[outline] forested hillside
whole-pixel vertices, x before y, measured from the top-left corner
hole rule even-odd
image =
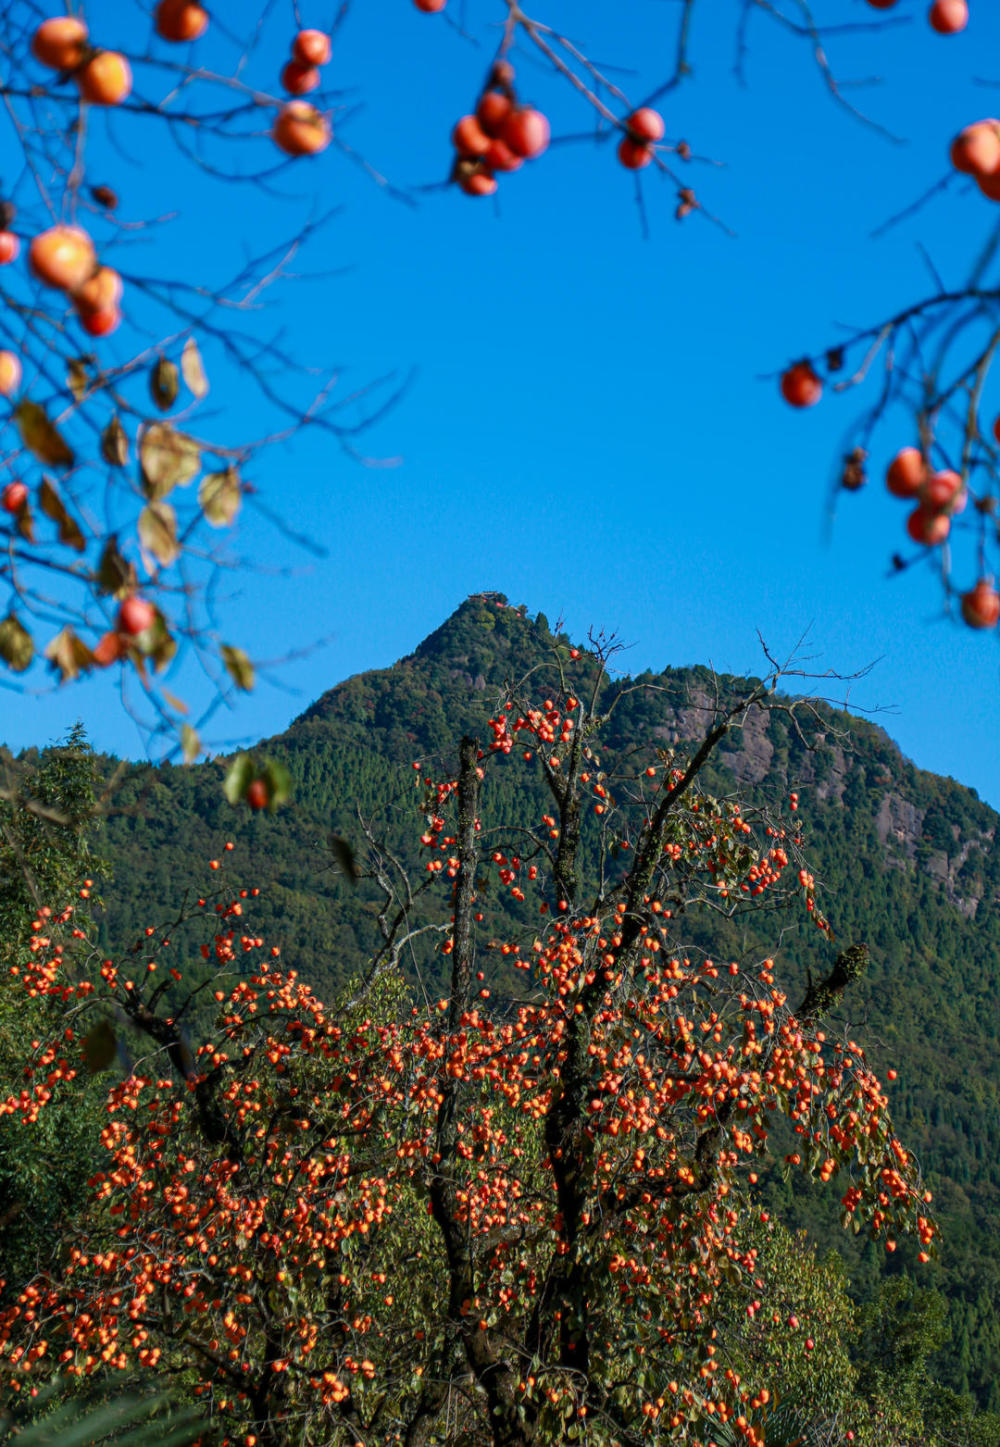
[[[873,1300],[884,1272],[917,1271],[920,1286],[939,1288],[948,1299],[950,1341],[936,1357],[941,1380],[1000,1410],[1000,1090],[996,1002],[1000,980],[1000,851],[996,844],[997,815],[969,790],[911,766],[881,728],[823,706],[823,730],[810,749],[782,712],[753,714],[716,757],[708,787],[775,799],[798,792],[802,828],[837,944],[867,940],[873,967],[844,1001],[841,1022],[881,1066],[899,1070],[890,1097],[900,1133],[922,1158],[945,1228],[940,1258],[923,1268],[903,1249],[891,1257],[836,1231],[843,1182],[832,1182],[824,1198],[774,1176],[771,1194],[791,1225],[807,1225],[820,1242],[843,1251],[857,1296]],[[165,920],[183,892],[203,889],[207,860],[232,838],[236,873],[262,892],[253,907],[253,927],[324,995],[357,974],[379,943],[380,889],[368,878],[350,887],[328,842],[331,834],[349,841],[362,868],[372,857],[364,826],[420,879],[421,778],[452,770],[463,730],[488,740],[487,723],[503,685],[568,654],[570,641],[494,594],[471,597],[412,654],[390,668],[354,676],[325,693],[283,732],[255,751],[282,761],[294,777],[294,802],[273,814],[230,808],[220,791],[226,760],[188,767],[129,767],[115,789],[104,845],[114,872],[105,885],[104,936],[118,944]],[[615,701],[605,760],[677,746],[700,735],[709,719],[713,679],[696,667],[602,682],[607,707]],[[495,825],[541,816],[548,802],[544,784],[521,772],[521,783],[489,780],[484,811]],[[738,959],[769,951],[765,939],[733,930],[721,916],[692,916],[685,926],[691,941]],[[828,967],[829,946],[805,924],[783,936],[784,959],[800,982]],[[432,945],[420,941],[409,958],[411,973],[428,986],[441,965]],[[529,905],[485,899],[483,933],[519,907],[527,925]],[[597,680],[596,666],[584,655],[574,684]],[[497,984],[508,984],[498,961]]]

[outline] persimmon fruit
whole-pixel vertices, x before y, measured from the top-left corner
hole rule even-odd
[[[653,152],[649,145],[630,136],[625,136],[619,143],[617,150],[618,159],[625,168],[633,170],[644,168],[653,160]]]
[[[43,21],[34,32],[31,48],[34,55],[43,64],[55,70],[62,71],[74,70],[82,64],[85,58],[88,33],[87,24],[75,17],[62,16]]]
[[[907,521],[907,531],[912,540],[926,546],[934,546],[944,542],[950,531],[950,518],[946,513],[935,511],[920,504],[910,515]]]
[[[962,481],[960,475],[952,470],[943,470],[933,474],[925,483],[920,494],[922,503],[929,508],[940,511],[956,500],[962,490]]]
[[[266,782],[262,779],[254,779],[248,786],[245,797],[250,809],[257,810],[267,807],[270,801],[269,793]]]
[[[75,73],[75,79],[83,99],[91,104],[101,106],[116,106],[128,97],[132,88],[132,74],[128,61],[122,54],[108,49],[97,53]]]
[[[78,312],[81,327],[91,336],[105,336],[115,331],[121,323],[122,313],[116,305],[103,308]]]
[[[321,79],[319,69],[291,59],[284,67],[281,74],[281,83],[283,88],[291,94],[296,96],[306,94],[319,87]]]
[[[821,399],[823,384],[809,361],[801,361],[788,368],[782,376],[780,386],[782,395],[789,404],[799,409],[815,405]]]
[[[332,50],[330,36],[318,29],[303,29],[298,32],[292,46],[292,58],[296,61],[307,66],[321,66],[327,64],[331,57]]]
[[[468,158],[476,158],[484,155],[490,146],[490,137],[485,133],[475,115],[465,115],[457,122],[452,133],[452,143],[461,156]]]
[[[121,299],[123,288],[121,276],[117,271],[110,267],[102,265],[98,267],[84,283],[72,292],[74,304],[81,313],[101,311],[117,306]]]
[[[547,149],[550,138],[550,127],[547,117],[541,112],[531,107],[518,107],[513,109],[503,125],[501,138],[513,153],[526,159],[536,159]]]
[[[909,499],[917,497],[926,477],[927,467],[924,457],[918,448],[910,446],[900,450],[889,465],[886,476],[887,490],[896,498]]]
[[[957,135],[951,144],[950,157],[953,167],[963,173],[973,175],[990,175],[1000,170],[1000,125],[995,121],[986,119],[970,124]]]
[[[96,257],[92,241],[81,227],[58,225],[41,233],[32,240],[29,249],[29,265],[34,275],[44,284],[69,292],[77,291],[93,273],[96,265]]]
[[[7,264],[15,260],[20,250],[20,242],[17,236],[9,231],[0,231],[0,265]]]
[[[0,395],[11,396],[17,389],[20,384],[22,373],[22,366],[19,357],[14,353],[8,350],[0,350]]]
[[[153,625],[156,617],[156,611],[152,603],[136,594],[132,594],[124,599],[119,608],[117,618],[118,631],[135,637]]]
[[[980,579],[972,589],[962,595],[960,600],[962,616],[968,626],[979,629],[987,629],[995,627],[1000,619],[1000,595],[988,579]]]
[[[476,118],[482,130],[487,136],[495,138],[499,137],[503,126],[513,107],[513,101],[500,90],[488,90],[482,95],[476,110]]]
[[[415,7],[420,11],[424,13],[440,13],[445,7],[447,0],[414,0]]]
[[[287,154],[294,157],[319,153],[329,145],[331,138],[331,129],[328,119],[310,103],[302,100],[294,100],[285,104],[279,113],[272,130],[272,137],[279,148]]]
[[[967,0],[934,0],[928,15],[930,25],[939,34],[957,34],[966,27],[969,18]]]
[[[662,140],[665,132],[665,126],[661,114],[651,107],[640,107],[629,115],[625,120],[625,124],[631,136],[637,140],[654,143]]]
[[[29,491],[27,485],[22,481],[17,479],[7,483],[0,494],[0,507],[11,515],[21,512],[27,502]]]
[[[194,0],[160,0],[155,12],[154,21],[157,34],[163,39],[173,42],[188,42],[198,39],[205,31],[209,22],[209,15],[203,6]]]
[[[475,170],[461,177],[460,182],[461,187],[465,193],[474,196],[486,196],[494,194],[497,190],[498,184],[494,176],[487,170]]]
[[[484,164],[492,171],[511,172],[518,170],[524,163],[523,158],[514,154],[503,140],[499,138],[492,138],[489,147],[483,157]]]

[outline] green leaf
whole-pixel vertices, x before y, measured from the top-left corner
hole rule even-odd
[[[220,650],[221,656],[225,667],[236,687],[244,691],[250,691],[254,686],[255,676],[253,667],[247,655],[242,649],[224,644]]]
[[[160,357],[154,366],[150,378],[150,391],[155,404],[162,411],[168,411],[177,399],[179,392],[179,373],[176,364],[164,357]]]
[[[176,514],[170,504],[162,501],[155,501],[148,504],[138,516],[138,533],[141,545],[163,566],[168,566],[175,561],[181,550],[177,538]]]
[[[241,753],[235,757],[226,774],[223,785],[223,791],[229,803],[235,805],[241,801],[254,777],[255,773],[253,762],[248,755]]]
[[[206,519],[213,527],[231,526],[239,510],[241,503],[241,488],[238,470],[232,466],[221,472],[206,474],[199,487],[198,500]]]
[[[0,656],[14,672],[23,672],[29,667],[34,656],[34,643],[31,635],[11,611],[0,624]]]
[[[102,456],[109,465],[116,466],[124,466],[128,460],[128,438],[124,428],[117,414],[114,414],[101,433],[100,443]]]
[[[58,467],[70,467],[74,461],[74,454],[56,427],[50,420],[44,407],[25,398],[19,403],[13,414],[24,446],[43,464]]]
[[[268,788],[269,796],[269,807],[272,811],[275,807],[288,801],[292,793],[293,783],[291,774],[284,765],[270,758],[265,758],[262,776]]]
[[[181,369],[185,383],[194,396],[200,400],[209,392],[209,385],[197,343],[191,336],[186,342],[182,352]]]
[[[153,423],[143,429],[139,444],[139,457],[144,489],[148,498],[155,501],[166,496],[175,486],[189,484],[197,475],[201,466],[200,448],[193,438],[176,430],[170,423]]]

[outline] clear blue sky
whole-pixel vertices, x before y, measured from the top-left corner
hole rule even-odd
[[[873,242],[868,233],[945,173],[950,135],[996,103],[974,80],[1000,52],[1000,7],[976,0],[968,32],[946,40],[927,29],[924,3],[899,0],[907,26],[829,40],[830,61],[845,80],[880,74],[883,84],[849,94],[907,142],[895,146],[850,118],[826,93],[807,46],[758,15],[750,30],[746,87],[733,80],[733,6],[703,3],[695,10],[693,78],[664,104],[668,131],[726,166],[690,166],[691,184],[737,234],[734,240],[696,217],[675,225],[673,188],[643,174],[650,235],[641,234],[633,185],[607,145],[563,144],[501,185],[498,204],[430,191],[412,208],[393,201],[339,153],[290,168],[265,201],[250,186],[226,191],[151,143],[158,132],[100,120],[96,154],[123,195],[123,215],[178,210],[180,219],[120,255],[123,270],[222,277],[246,249],[292,233],[313,210],[344,208],[296,265],[306,276],[275,289],[260,323],[318,368],[342,364],[344,391],[386,371],[417,372],[404,398],[364,444],[375,455],[403,459],[394,469],[368,469],[346,460],[315,430],[271,452],[252,475],[267,503],[328,549],[314,561],[258,519],[246,518],[237,545],[266,571],[233,577],[222,596],[223,635],[270,659],[329,634],[329,645],[279,669],[208,731],[213,749],[275,732],[339,679],[404,656],[473,590],[496,587],[582,639],[592,624],[631,642],[630,669],[709,661],[722,671],[760,671],[757,628],[773,650],[788,652],[806,630],[814,667],[848,673],[880,660],[851,700],[870,708],[918,765],[957,777],[1000,807],[1000,672],[996,641],[940,620],[940,590],[925,567],[887,582],[888,557],[903,544],[904,507],[885,496],[881,478],[892,451],[912,439],[905,418],[891,419],[875,445],[869,489],[840,501],[831,541],[822,535],[829,482],[845,429],[870,394],[828,399],[806,414],[788,410],[764,375],[933,289],[917,246],[921,242],[948,283],[958,283],[1000,213],[976,195],[950,191],[908,224]],[[487,54],[405,0],[356,0],[338,42],[331,73],[361,104],[341,134],[397,183],[420,186],[447,173],[449,128],[474,98]],[[622,84],[638,99],[670,70],[676,0],[623,5],[538,0],[538,14],[565,28],[603,62],[637,69]],[[15,747],[50,741],[81,716],[98,747],[138,756],[144,745],[106,679],[25,697],[0,693],[0,736]],[[214,434],[228,441],[259,422],[252,397],[209,344]],[[556,137],[586,128],[585,113],[565,85],[526,61],[519,72],[523,92],[550,112]],[[269,85],[292,26],[282,17],[253,74]],[[123,36],[118,0],[89,5],[92,34]],[[865,4],[829,2],[816,8],[828,20],[875,18]],[[469,29],[480,34],[502,6],[466,0]],[[216,24],[245,24],[246,4],[216,0]],[[306,2],[304,20],[322,26],[328,8]]]

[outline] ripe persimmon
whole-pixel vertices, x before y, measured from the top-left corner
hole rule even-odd
[[[281,83],[283,88],[291,94],[296,96],[306,94],[318,88],[321,79],[319,69],[291,59],[284,67],[281,74]]]
[[[488,90],[482,95],[476,110],[476,118],[483,132],[490,137],[499,137],[503,126],[513,107],[513,102],[504,92],[496,90]]]
[[[448,0],[414,0],[415,7],[422,12],[427,13],[438,13],[444,9]]]
[[[474,196],[486,196],[494,194],[497,190],[498,184],[495,178],[488,170],[481,169],[471,171],[461,176],[459,183],[465,193]]]
[[[946,539],[950,531],[950,519],[946,513],[935,511],[920,504],[910,515],[907,521],[907,532],[914,541],[927,546],[938,545]]]
[[[15,392],[20,384],[22,373],[22,366],[19,357],[14,353],[8,350],[0,350],[0,395],[9,396]]]
[[[123,600],[118,610],[117,621],[118,631],[134,636],[143,632],[155,622],[156,612],[154,606],[147,600],[136,594],[131,594]]]
[[[58,225],[41,233],[32,240],[29,249],[29,265],[34,275],[44,284],[69,292],[77,291],[95,271],[96,259],[93,244],[89,236],[81,227]]]
[[[131,69],[126,58],[118,52],[106,50],[97,53],[75,73],[75,79],[82,97],[91,104],[103,106],[116,106],[130,95],[132,87]]]
[[[947,508],[957,499],[962,489],[962,481],[960,475],[952,470],[943,470],[933,474],[924,484],[920,493],[922,504],[937,511]]]
[[[205,31],[209,22],[208,13],[202,5],[193,0],[160,0],[155,12],[154,20],[157,33],[161,38],[173,42],[188,42],[199,38]]]
[[[960,172],[973,175],[992,174],[1000,169],[1000,124],[988,119],[973,123],[963,129],[953,141],[950,150],[950,157],[953,167]]]
[[[292,45],[292,59],[306,66],[322,66],[329,62],[332,52],[330,36],[318,29],[304,29],[299,31]]]
[[[248,786],[245,797],[247,803],[251,809],[258,810],[267,806],[269,802],[269,793],[266,782],[262,779],[254,779]]]
[[[0,494],[0,508],[11,514],[18,514],[24,507],[28,498],[28,487],[23,481],[16,479],[7,483]]]
[[[931,6],[928,17],[931,27],[940,34],[953,34],[962,31],[968,23],[968,11],[967,0],[935,0]]]
[[[510,172],[518,170],[523,164],[523,158],[514,154],[502,139],[493,137],[490,141],[489,147],[483,157],[484,164],[492,171]]]
[[[457,122],[451,136],[452,143],[461,156],[468,158],[476,158],[484,155],[489,148],[490,138],[483,130],[475,115],[465,115]]]
[[[34,32],[31,48],[34,55],[44,65],[59,71],[71,71],[80,66],[85,58],[88,30],[84,22],[76,17],[62,16],[43,21]]]
[[[15,260],[19,253],[20,243],[18,237],[9,231],[0,231],[0,265],[7,264]]]
[[[73,291],[72,296],[77,310],[82,313],[102,311],[117,306],[121,299],[123,287],[120,274],[110,267],[101,264],[82,285]]]
[[[531,107],[517,107],[510,113],[505,122],[500,137],[514,153],[526,159],[534,159],[543,153],[548,146],[550,138],[550,127],[547,117],[541,112]]]
[[[989,579],[980,579],[973,588],[961,596],[961,610],[964,621],[971,627],[981,629],[994,628],[1000,618],[1000,596]]]
[[[117,329],[122,319],[121,311],[115,305],[104,308],[78,312],[80,323],[83,328],[89,335],[96,336],[108,335]]]
[[[923,455],[918,448],[910,446],[900,450],[889,465],[886,476],[887,489],[893,496],[904,499],[915,498],[919,493],[927,474],[927,466]]]
[[[648,165],[653,159],[653,152],[650,146],[627,135],[620,140],[617,150],[618,158],[621,164],[628,169],[641,169]]]
[[[664,137],[665,127],[662,117],[656,110],[650,107],[640,107],[625,118],[625,124],[631,136],[639,141],[650,142],[658,142]]]
[[[306,101],[294,100],[285,104],[280,111],[272,130],[272,138],[281,150],[292,157],[315,154],[323,150],[329,145],[332,134],[328,118]]]
[[[782,395],[789,404],[798,408],[810,407],[818,403],[822,394],[823,385],[808,359],[790,366],[782,376],[780,384]]]

